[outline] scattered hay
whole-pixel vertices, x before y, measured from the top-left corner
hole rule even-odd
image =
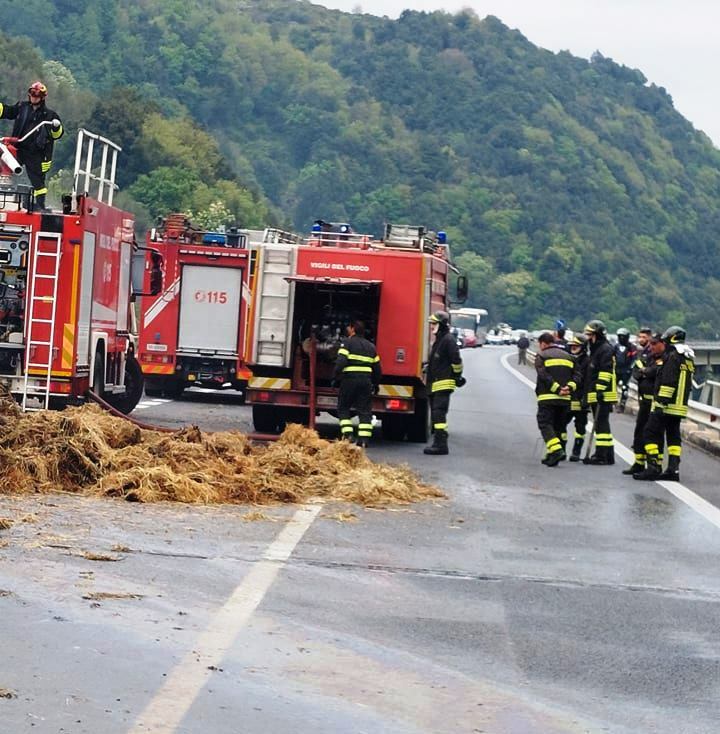
[[[110,562],[114,562],[122,560],[120,557],[112,556],[107,554],[91,552],[92,551],[85,551],[81,554],[83,558],[91,561]]]
[[[0,400],[0,474],[5,479],[0,493],[29,493],[63,491],[93,496],[117,497],[136,502],[232,503],[261,505],[273,503],[302,503],[317,497],[375,507],[410,503],[444,497],[438,489],[421,483],[409,467],[398,468],[372,463],[363,451],[345,442],[328,443],[311,430],[291,423],[278,441],[266,446],[254,446],[245,435],[235,431],[203,435],[196,426],[171,434],[144,430],[93,405],[58,412],[44,411],[23,415],[15,405]]]
[[[14,524],[14,520],[7,518],[0,517],[0,530],[6,530],[11,528]]]
[[[123,553],[127,553],[131,552],[131,548],[127,546],[120,544],[116,544],[111,547],[111,551],[116,552]]]
[[[126,599],[142,599],[144,595],[124,592],[93,592],[82,595],[82,598],[86,600],[96,601]]]
[[[0,698],[10,699],[17,698],[16,692],[10,689],[0,687]]]
[[[353,523],[358,521],[358,516],[351,512],[339,512],[332,514],[325,514],[320,517],[327,519],[333,520],[337,522],[344,523]]]
[[[245,522],[252,522],[265,521],[276,522],[278,519],[268,515],[260,511],[252,511],[242,515],[241,520]]]

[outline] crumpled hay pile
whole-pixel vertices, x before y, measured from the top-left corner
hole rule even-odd
[[[438,489],[421,483],[409,468],[372,463],[359,448],[344,442],[329,442],[318,437],[315,432],[298,425],[290,425],[276,443],[256,447],[240,432],[203,433],[195,426],[171,434],[142,429],[93,405],[57,411],[22,413],[11,398],[0,398],[0,494],[64,491],[88,495],[118,497],[140,502],[171,501],[190,503],[300,503],[315,497],[377,507],[445,497]]]

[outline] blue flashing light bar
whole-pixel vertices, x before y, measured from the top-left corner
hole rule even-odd
[[[437,235],[437,239],[438,243],[443,245],[447,243],[447,235],[445,231],[438,231]]]

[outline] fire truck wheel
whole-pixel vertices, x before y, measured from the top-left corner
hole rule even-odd
[[[136,406],[142,397],[143,391],[143,377],[141,368],[135,357],[129,357],[126,362],[125,373],[125,391],[123,394],[110,396],[106,398],[111,405],[124,414],[129,414]]]
[[[406,430],[405,421],[405,416],[389,414],[382,415],[381,424],[382,435],[385,440],[394,441],[401,441],[404,439]]]
[[[417,399],[414,415],[407,417],[407,433],[409,442],[424,443],[428,441],[431,434],[430,417],[428,402],[427,400]]]
[[[278,432],[279,426],[279,413],[275,407],[264,405],[253,405],[253,423],[255,430],[259,433],[274,433]]]

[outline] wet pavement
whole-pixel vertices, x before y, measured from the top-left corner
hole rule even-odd
[[[0,614],[3,619],[0,694],[0,732],[133,734],[144,731],[223,734],[293,732],[553,734],[563,732],[714,734],[720,715],[720,577],[720,529],[656,483],[640,483],[619,474],[626,464],[598,468],[566,463],[552,469],[542,466],[533,392],[499,363],[505,349],[464,350],[468,383],[452,400],[449,457],[424,457],[420,445],[374,442],[369,453],[378,460],[406,463],[447,492],[447,501],[377,511],[342,505],[321,506],[292,543],[277,540],[283,529],[300,524],[295,507],[261,508],[268,519],[248,522],[249,507],[147,506],[66,496],[0,498],[0,515],[17,521],[0,535]],[[180,401],[150,401],[137,412],[142,420],[176,426],[189,421],[207,429],[249,426],[249,409],[216,396],[190,395]],[[718,459],[689,447],[682,465],[683,485],[719,506]],[[612,415],[613,432],[627,447],[632,433],[633,417]],[[339,522],[339,512],[354,512],[356,522]]]

